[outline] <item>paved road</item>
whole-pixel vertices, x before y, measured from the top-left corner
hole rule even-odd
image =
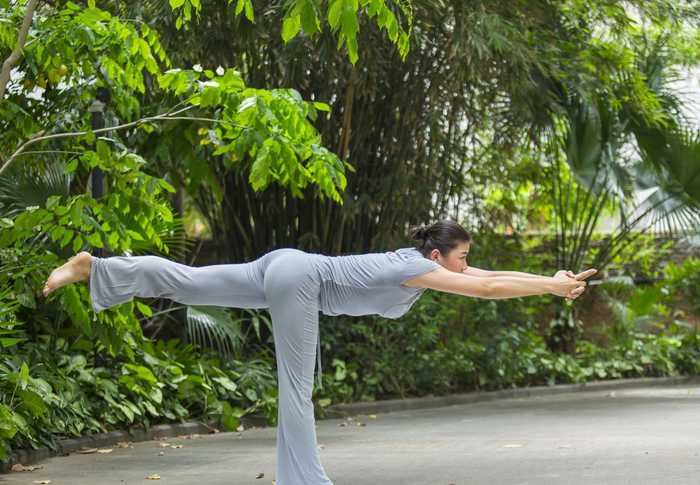
[[[584,484],[700,484],[700,386],[635,388],[613,391],[582,392],[538,397],[515,398],[430,409],[380,414],[373,420],[363,414],[352,419],[318,420],[317,434],[324,466],[336,485],[384,484],[389,485],[507,484],[512,485],[557,484],[573,485]],[[36,480],[50,479],[52,485],[117,485],[132,484],[205,485],[271,484],[275,473],[275,428],[254,428],[243,431],[133,443],[133,448],[115,448],[108,454],[73,454],[42,461],[40,470],[0,475],[0,485],[32,484]],[[184,445],[180,448],[161,447],[161,442]],[[161,478],[155,481],[145,479],[148,474],[158,474]]]

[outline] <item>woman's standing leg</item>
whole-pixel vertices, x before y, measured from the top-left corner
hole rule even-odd
[[[115,256],[104,258],[92,256],[88,286],[93,309],[97,312],[137,297],[147,297],[167,298],[180,303],[190,305],[206,305],[242,308],[268,308],[263,289],[263,261],[269,253],[251,262],[236,264],[222,264],[196,267],[185,265],[156,255],[132,256]]]
[[[280,255],[270,262],[265,271],[264,288],[272,319],[278,377],[278,408],[276,485],[333,485],[321,464],[316,436],[314,410],[312,396],[316,346],[319,328],[318,323],[320,281],[306,254],[299,250]]]

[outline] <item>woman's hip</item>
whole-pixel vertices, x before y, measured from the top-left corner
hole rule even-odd
[[[321,280],[316,265],[318,255],[309,253],[293,248],[282,248],[271,251],[261,258],[265,293],[270,297],[271,293],[306,290],[307,296],[318,296]]]

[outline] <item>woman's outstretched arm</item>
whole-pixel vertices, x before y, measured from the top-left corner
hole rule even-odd
[[[486,270],[470,266],[461,273],[474,276],[484,277],[507,276],[511,276],[524,278],[543,279],[541,278],[548,279],[551,277],[531,273],[514,271]]]
[[[551,294],[564,297],[576,297],[582,293],[586,285],[585,279],[595,273],[596,269],[591,269],[581,273],[574,278],[561,274],[557,277],[528,278],[513,276],[499,276],[483,277],[450,271],[444,268],[436,268],[436,269],[412,279],[410,284],[423,287],[451,293],[488,299],[501,299],[528,296]]]

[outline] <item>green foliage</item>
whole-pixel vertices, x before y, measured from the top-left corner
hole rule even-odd
[[[97,145],[97,151],[85,151],[65,168],[66,173],[86,174],[98,166],[107,176],[106,195],[99,201],[86,194],[65,197],[49,196],[44,207],[34,206],[28,208],[14,218],[5,220],[5,228],[0,235],[0,248],[12,248],[19,253],[26,249],[25,257],[32,254],[30,241],[38,237],[44,238],[47,244],[60,251],[67,247],[73,253],[95,247],[104,248],[117,255],[132,248],[132,241],[148,241],[156,247],[167,252],[167,247],[163,244],[154,227],[154,221],[172,221],[173,217],[163,193],[175,190],[165,180],[154,177],[141,170],[145,162],[135,154],[126,152],[112,153],[101,140]],[[29,306],[35,308],[32,294],[46,274],[29,273],[25,271],[16,276],[31,278],[34,283],[25,287],[26,292],[20,297],[30,302]],[[44,255],[45,262],[59,260]]]
[[[228,308],[210,306],[198,306],[188,305],[186,311],[186,330],[187,341],[203,347],[209,346],[216,348],[217,352],[223,359],[232,358],[242,352],[246,342],[246,336],[242,331],[242,318],[232,319]],[[260,325],[261,321],[266,325],[268,332],[272,335],[272,324],[268,317],[262,313],[247,309],[242,312],[251,315],[251,325],[255,331],[258,339],[260,339]]]
[[[7,355],[0,365],[4,388],[0,394],[7,397],[2,403],[4,419],[0,425],[6,438],[18,437],[22,445],[38,446],[52,440],[51,433],[69,433],[76,435],[86,429],[99,429],[95,418],[99,413],[85,404],[73,400],[74,394],[89,391],[81,388],[83,379],[68,383],[57,377],[62,366],[67,365],[71,370],[86,359],[71,355],[70,362],[54,361],[56,375],[42,373],[52,366],[49,357],[68,351],[69,343],[50,322],[70,321],[70,350],[104,352],[112,358],[122,357],[132,361],[137,358],[134,351],[136,341],[143,337],[131,303],[97,314],[87,312],[91,305],[87,285],[68,285],[52,293],[46,301],[37,299],[37,291],[48,276],[48,269],[57,267],[62,261],[61,253],[103,247],[117,254],[131,249],[133,241],[146,241],[167,251],[154,228],[154,221],[172,221],[172,215],[162,194],[172,190],[169,184],[142,171],[143,160],[131,153],[114,154],[99,140],[96,152],[86,151],[64,170],[70,174],[83,174],[98,166],[105,172],[107,193],[100,201],[85,194],[69,196],[48,196],[44,206],[32,206],[12,218],[3,218],[0,239],[3,263],[0,274],[0,287],[7,288],[0,297],[3,322],[16,331],[9,323],[24,318],[34,337],[21,348],[33,349],[40,345],[35,339],[37,335],[50,335],[44,346],[65,345],[56,349],[37,351],[33,357],[18,351]],[[138,396],[137,405],[152,406],[160,391],[141,367],[125,367],[120,383]],[[123,417],[104,416],[106,422],[116,422],[136,412],[116,395]],[[3,345],[13,345],[28,339],[21,335],[16,339],[2,338]],[[56,412],[47,419],[45,411],[53,406]],[[48,383],[66,386],[65,390],[48,387]],[[2,441],[2,450],[9,450],[9,441]],[[104,399],[111,397],[104,388]],[[173,419],[178,415],[168,412]]]
[[[369,20],[374,19],[378,28],[385,30],[390,41],[397,46],[401,57],[405,60],[410,47],[410,37],[413,26],[413,14],[411,2],[404,0],[394,1],[379,0],[286,0],[285,5],[286,12],[282,22],[281,36],[285,43],[302,34],[309,37],[319,36],[327,22],[331,32],[337,36],[337,49],[345,45],[348,58],[353,65],[359,60],[357,37],[360,29],[359,15],[364,14]],[[187,30],[194,13],[199,21],[202,8],[202,0],[170,0],[170,6],[177,15],[176,26],[178,30],[183,26]],[[245,10],[245,16],[250,23],[255,23],[254,5],[251,0],[226,0],[229,5],[235,3],[235,16],[240,16]],[[408,29],[405,29],[395,12],[400,12],[404,17]]]
[[[340,193],[346,186],[345,170],[354,168],[321,145],[321,137],[313,125],[320,111],[330,110],[324,102],[305,102],[295,89],[266,90],[247,88],[238,70],[227,69],[220,73],[201,69],[183,70],[176,68],[161,72],[161,67],[171,67],[171,62],[160,44],[156,31],[145,24],[129,22],[95,7],[82,7],[70,2],[55,15],[38,14],[38,35],[47,38],[46,42],[36,42],[38,37],[29,38],[20,67],[23,88],[13,86],[13,95],[0,108],[3,118],[19,120],[0,135],[0,152],[5,160],[0,170],[5,170],[9,164],[27,160],[39,164],[45,161],[22,158],[33,154],[29,147],[39,153],[76,153],[67,164],[71,172],[88,145],[98,141],[97,154],[104,163],[145,164],[139,154],[125,148],[128,138],[120,138],[119,130],[137,127],[147,132],[155,131],[154,125],[169,120],[185,120],[193,127],[205,123],[209,127],[200,129],[200,145],[212,145],[214,155],[223,155],[229,169],[244,159],[251,159],[249,182],[255,191],[263,190],[273,182],[289,189],[295,197],[302,197],[302,189],[311,184],[317,184],[321,200],[327,196],[342,205]],[[89,107],[95,98],[97,88],[108,88],[114,110],[115,136],[99,139],[89,130],[91,119]],[[141,95],[147,83],[152,94],[171,101],[176,107],[164,113],[141,117]],[[50,104],[48,108],[30,97],[38,82],[43,90],[40,97]],[[88,161],[91,167],[101,166],[95,161]],[[168,139],[157,141],[169,145]]]
[[[208,81],[199,81],[200,74],[193,70],[174,69],[167,72],[159,78],[160,87],[177,95],[188,94],[187,102],[193,106],[215,109],[219,117],[217,126],[212,129],[198,131],[204,136],[200,143],[204,145],[212,144],[215,148],[212,155],[225,155],[226,166],[230,168],[248,157],[252,159],[249,181],[254,190],[259,191],[264,189],[273,181],[289,189],[295,197],[303,198],[302,189],[312,182],[317,182],[320,188],[320,197],[329,196],[341,205],[343,201],[337,189],[344,190],[346,185],[344,169],[353,167],[322,146],[320,136],[311,123],[316,119],[318,110],[327,111],[327,105],[316,102],[305,102],[296,90],[290,89],[265,90],[246,88],[242,79],[237,71],[229,69],[219,76],[209,69],[202,72]]]
[[[145,92],[147,76],[160,73],[160,65],[171,67],[170,61],[159,40],[157,33],[144,23],[127,22],[103,10],[67,2],[63,9],[51,12],[39,9],[35,15],[35,25],[23,51],[22,63],[18,66],[20,85],[10,90],[11,96],[0,104],[0,118],[14,120],[0,136],[0,145],[6,156],[9,147],[15,148],[20,141],[48,128],[68,130],[89,125],[89,112],[87,108],[94,98],[97,87],[109,87],[115,108],[120,116],[127,118],[138,114],[140,109],[137,94]],[[0,10],[0,24],[12,32],[15,37],[8,36],[7,48],[15,45],[17,16],[25,10],[22,4],[13,8]],[[37,96],[41,96],[47,103],[37,102]],[[16,23],[5,22],[11,19]]]
[[[474,317],[480,324],[464,338],[448,338],[446,322],[454,312],[454,304],[436,301],[431,294],[415,304],[418,313],[398,320],[370,319],[352,323],[341,321],[336,325],[325,323],[324,341],[328,343],[325,355],[332,353],[331,371],[323,375],[324,384],[319,401],[326,406],[332,403],[429,394],[443,394],[477,389],[494,390],[506,387],[521,387],[585,382],[618,378],[696,374],[700,369],[700,340],[697,329],[675,328],[662,332],[646,333],[634,330],[626,339],[617,339],[610,332],[610,345],[603,347],[589,340],[579,340],[575,355],[551,352],[535,327],[530,324],[519,322],[491,331],[490,326],[499,323]]]
[[[608,271],[618,274],[634,276],[640,274],[652,278],[662,277],[664,272],[664,264],[672,255],[673,247],[677,242],[673,239],[669,239],[664,242],[659,241],[655,235],[650,233],[646,234],[635,234],[634,240],[628,245],[621,249],[617,255],[612,259],[608,267]],[[593,237],[593,240],[596,244],[600,244],[600,236]]]
[[[700,259],[696,258],[689,258],[678,264],[672,262],[666,265],[663,269],[666,278],[660,286],[660,291],[663,296],[662,300],[669,305],[678,306],[683,305],[690,311],[696,315],[700,315]]]
[[[202,355],[193,347],[175,340],[154,342],[144,339],[131,341],[133,359],[116,358],[106,360],[96,367],[88,355],[78,350],[80,340],[71,341],[63,336],[53,340],[44,335],[39,339],[0,357],[0,445],[5,454],[12,448],[35,448],[44,445],[56,450],[57,439],[139,425],[147,428],[157,423],[190,419],[216,419],[225,430],[232,431],[239,426],[241,417],[257,411],[275,422],[276,418],[276,382],[269,361],[254,359],[244,362],[234,359],[221,360],[209,354]]]
[[[334,371],[324,374],[324,384],[319,401],[326,406],[331,403],[467,391],[476,389],[493,390],[504,388],[586,382],[609,379],[652,376],[695,375],[700,371],[700,340],[697,328],[674,327],[665,331],[649,333],[634,331],[626,339],[617,339],[614,332],[610,333],[610,345],[603,347],[589,340],[578,340],[575,355],[551,352],[535,327],[526,323],[515,323],[492,332],[488,327],[496,322],[480,320],[476,331],[461,339],[446,337],[446,327],[444,316],[454,312],[445,310],[449,306],[435,301],[426,295],[427,301],[417,303],[419,315],[415,319],[407,316],[400,320],[370,319],[357,323],[340,322],[337,326],[325,325],[324,340],[331,343],[325,353],[333,352],[331,365]],[[343,332],[345,341],[337,337],[341,328],[352,328],[351,334]],[[437,313],[426,312],[426,307],[438,309]]]

